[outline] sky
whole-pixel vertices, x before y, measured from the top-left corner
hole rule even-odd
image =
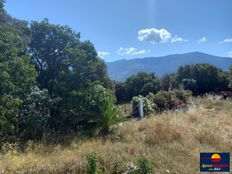
[[[70,26],[75,31],[81,33],[81,40],[90,40],[94,45],[100,57],[107,61],[113,61],[121,59],[127,59],[162,56],[171,54],[192,52],[197,51],[219,56],[228,57],[232,57],[232,0],[7,0],[5,7],[9,14],[16,18],[30,21],[35,20],[40,21],[45,18],[49,19],[50,23]]]

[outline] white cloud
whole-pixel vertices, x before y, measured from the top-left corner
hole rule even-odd
[[[139,31],[138,34],[138,40],[141,41],[146,41],[152,43],[152,44],[159,43],[172,42],[170,43],[179,42],[187,42],[187,40],[180,37],[176,36],[173,37],[171,33],[165,29],[163,28],[161,29],[152,28],[148,29],[144,29]]]
[[[207,40],[207,38],[205,37],[203,37],[196,42],[201,43],[208,41]]]
[[[188,40],[182,38],[177,36],[176,36],[171,39],[171,43],[180,42],[188,42]]]
[[[107,56],[111,54],[108,52],[99,51],[97,52],[99,57],[103,59]]]
[[[163,29],[159,29],[161,30],[155,28],[152,28],[148,29],[140,30],[138,33],[138,39],[141,41],[147,41],[153,43],[164,42],[168,42],[171,38],[171,32],[170,34],[167,30]]]
[[[222,43],[227,43],[232,42],[232,38],[227,38],[223,40]]]
[[[232,58],[232,51],[229,51],[227,54],[228,56]]]
[[[132,48],[123,48],[121,46],[117,52],[118,55],[123,56],[129,56],[143,54],[151,52],[149,51],[151,50],[146,50],[142,49],[144,50],[139,50],[136,48],[130,47]]]

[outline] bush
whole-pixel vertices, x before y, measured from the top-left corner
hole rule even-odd
[[[97,170],[97,164],[96,166],[97,161],[96,154],[97,153],[93,152],[87,155],[87,159],[88,163],[87,164],[87,174],[96,174]]]
[[[147,158],[143,156],[141,156],[138,160],[138,164],[136,165],[132,162],[128,162],[127,164],[127,168],[125,172],[123,173],[126,174],[152,174],[152,170],[150,166],[149,162]]]
[[[133,97],[132,101],[131,101],[133,108],[133,114],[134,116],[138,116],[138,104],[141,99],[143,102],[143,106],[145,116],[146,115],[151,113],[154,112],[154,104],[146,97],[144,97],[140,95],[138,96]]]
[[[127,164],[127,168],[125,172],[123,173],[126,174],[136,174],[137,173],[139,168],[138,169],[138,165],[137,167],[133,162],[128,162]]]
[[[153,101],[155,106],[155,109],[160,112],[166,110],[175,109],[180,108],[186,106],[187,102],[188,102],[188,98],[191,96],[191,92],[190,91],[180,90],[174,90],[170,91],[161,91],[159,92],[155,95],[152,98]]]
[[[138,172],[138,174],[152,174],[152,170],[150,166],[149,162],[147,158],[143,156],[141,156],[138,160],[139,167]]]
[[[167,99],[164,94],[166,94],[166,92],[162,92],[162,93],[160,92],[158,93],[154,96],[153,101],[155,105],[155,109],[161,111],[165,110],[166,107],[167,109]]]
[[[92,135],[96,135],[100,134],[105,135],[109,133],[110,129],[111,126],[116,124],[120,121],[118,115],[118,114],[120,110],[115,104],[115,99],[110,90],[105,89],[103,86],[99,85],[95,85],[92,89],[88,91],[88,95],[87,100],[89,110],[87,111],[85,119],[86,119],[87,123],[85,131],[89,130]]]

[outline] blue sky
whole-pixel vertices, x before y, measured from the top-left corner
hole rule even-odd
[[[125,58],[126,59],[154,56],[159,56],[177,53],[183,53],[195,51],[199,51],[220,56],[232,56],[232,0],[7,0],[5,9],[14,17],[26,20],[41,20],[47,17],[51,23],[68,25],[76,31],[81,33],[82,40],[89,40],[93,42],[100,56],[107,61],[112,61]]]

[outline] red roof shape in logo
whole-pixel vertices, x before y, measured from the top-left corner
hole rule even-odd
[[[220,155],[218,154],[213,154],[211,157],[211,161],[217,163],[221,161],[222,159]]]

